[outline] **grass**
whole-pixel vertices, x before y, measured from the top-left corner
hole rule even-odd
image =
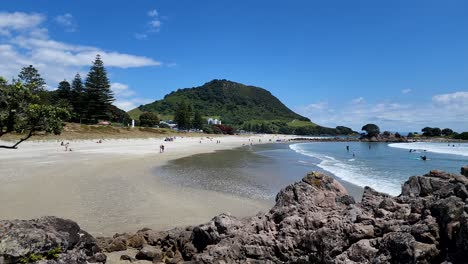
[[[306,121],[294,120],[286,124],[292,128],[303,127],[313,126],[312,127],[318,126],[314,123],[309,121]]]
[[[84,125],[73,123],[67,123],[60,135],[46,134],[41,134],[33,136],[30,140],[66,140],[81,139],[85,140],[108,139],[117,139],[140,138],[146,138],[163,137],[183,134],[170,129],[160,128],[135,127],[135,128],[115,126]],[[12,141],[17,140],[25,135],[17,134],[7,134],[1,137],[1,140]],[[198,136],[201,134],[193,133],[188,134],[184,134],[184,136]]]
[[[133,120],[138,120],[140,116],[143,112],[138,108],[134,108],[136,109],[133,109],[127,112],[129,114],[130,118],[135,119]]]

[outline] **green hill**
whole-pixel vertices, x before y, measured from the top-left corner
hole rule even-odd
[[[131,113],[139,113],[138,110],[156,112],[160,115],[173,115],[178,103],[184,101],[192,105],[194,109],[199,111],[204,117],[219,117],[223,123],[235,125],[240,125],[247,121],[257,120],[268,121],[276,120],[289,122],[296,120],[310,122],[308,118],[302,116],[292,111],[268,91],[258,87],[245,85],[227,80],[213,80],[201,86],[192,88],[180,89],[167,95],[162,99],[149,104],[140,106],[137,110],[132,110]]]

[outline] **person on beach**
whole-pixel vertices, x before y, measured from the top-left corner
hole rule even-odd
[[[426,161],[427,160],[427,156],[425,155],[420,157],[422,158],[421,159],[424,161]]]
[[[349,152],[350,149],[349,146],[350,145],[346,146],[347,151]]]
[[[64,143],[65,151],[68,151],[69,143],[68,141],[65,145]]]
[[[355,157],[355,153],[354,150],[352,154],[353,156],[354,157]]]

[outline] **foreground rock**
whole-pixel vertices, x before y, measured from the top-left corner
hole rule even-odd
[[[199,226],[174,229],[162,232],[144,229],[134,234],[117,234],[111,238],[100,237],[96,239],[100,247],[109,252],[122,251],[121,260],[126,262],[149,261],[157,263],[375,263],[465,263],[468,259],[468,220],[467,216],[468,180],[466,176],[446,173],[432,170],[428,175],[411,177],[403,186],[401,195],[395,198],[366,187],[361,203],[356,203],[340,184],[330,177],[320,173],[310,173],[302,181],[286,187],[276,196],[276,204],[268,213],[249,218],[239,219],[227,214],[217,216],[207,223]],[[10,236],[14,240],[0,240],[0,256],[9,258],[25,256],[31,252],[43,252],[55,246],[42,239],[34,240],[30,238],[24,240],[16,236]],[[92,243],[94,250],[88,251],[71,235],[62,237],[54,242],[69,252],[74,252],[83,259],[95,257],[98,249],[93,239],[86,235]],[[31,228],[31,234],[43,232],[43,226]],[[11,244],[16,238],[18,246]],[[9,250],[5,250],[5,245],[10,245]],[[60,262],[64,263],[82,263],[80,262]],[[133,255],[125,255],[132,251]]]
[[[72,264],[77,263],[106,263],[106,256],[101,251],[93,237],[83,230],[73,221],[52,217],[44,217],[42,218],[28,221],[22,220],[4,221],[0,221],[0,263],[28,263],[36,261],[38,263],[68,263]]]

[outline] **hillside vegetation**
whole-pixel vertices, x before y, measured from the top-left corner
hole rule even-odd
[[[161,100],[145,105],[139,107],[139,111],[147,111],[156,112],[161,115],[173,115],[178,104],[184,101],[192,105],[193,109],[198,110],[202,116],[219,116],[224,124],[241,125],[245,122],[252,120],[281,120],[289,122],[293,120],[310,121],[309,119],[293,112],[267,90],[253,86],[249,86],[234,82],[225,80],[213,80],[201,86],[192,88],[180,89],[167,95]],[[133,113],[137,113],[137,110],[132,110]]]

